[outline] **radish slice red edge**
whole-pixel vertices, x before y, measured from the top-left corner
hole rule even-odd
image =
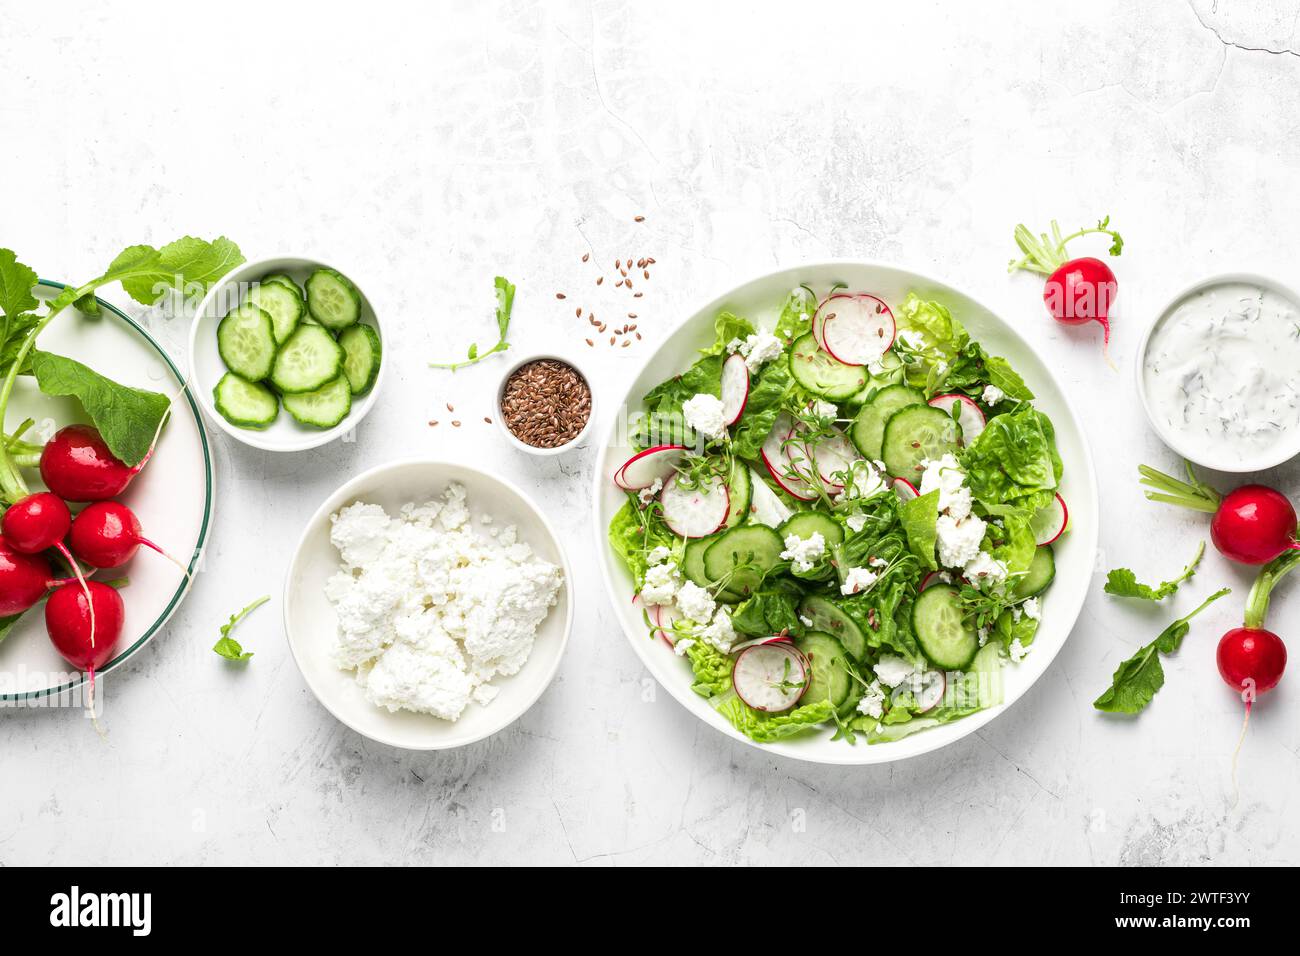
[[[649,608],[649,615],[656,628],[654,634],[664,640],[670,647],[674,647],[676,642],[675,633],[671,627],[672,623],[681,617],[680,612],[670,606],[656,605]]]
[[[683,445],[659,445],[635,454],[616,471],[613,480],[616,485],[626,491],[635,491],[651,487],[655,480],[666,481],[675,473],[675,468],[687,451]]]
[[[728,426],[736,423],[741,417],[746,406],[750,387],[749,369],[743,356],[738,353],[733,353],[722,365],[720,389],[724,420]]]
[[[901,478],[896,478],[892,480],[893,490],[900,500],[905,502],[912,499],[919,497],[919,492],[915,486],[905,479]]]
[[[733,687],[737,695],[745,704],[760,712],[778,712],[788,710],[795,706],[806,691],[810,669],[807,659],[793,644],[777,641],[749,646],[736,657],[732,671]]]
[[[782,414],[775,422],[773,428],[760,451],[763,461],[776,484],[787,493],[798,500],[805,501],[813,500],[816,496],[807,483],[790,476],[789,460],[784,447],[784,439],[789,432],[792,426],[789,416]]]
[[[781,634],[758,638],[756,638],[732,645],[731,652],[734,654],[754,646],[777,643],[782,643],[791,644],[792,640],[788,634]]]
[[[1056,541],[1064,532],[1068,526],[1068,509],[1062,496],[1058,493],[1050,504],[1035,513],[1030,522],[1030,527],[1035,537],[1035,541],[1038,546],[1048,545]]]
[[[970,397],[960,394],[944,394],[931,399],[928,404],[951,414],[951,410],[954,404],[960,404],[957,421],[962,431],[962,445],[969,445],[984,430],[986,423],[985,415]]]
[[[832,295],[818,313],[823,315],[819,341],[824,351],[844,365],[862,366],[879,360],[892,345],[897,329],[894,318],[887,304],[878,298],[866,293]]]
[[[726,484],[716,478],[712,484],[687,489],[680,486],[678,474],[674,473],[665,484],[659,496],[664,522],[673,533],[686,538],[696,538],[705,537],[720,529],[727,519],[730,506],[730,497]]]
[[[914,693],[918,706],[917,713],[923,713],[929,711],[939,704],[943,700],[946,690],[946,675],[940,670],[925,671],[921,678],[920,687]]]

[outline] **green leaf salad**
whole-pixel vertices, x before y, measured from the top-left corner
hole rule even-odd
[[[611,522],[608,539],[630,573],[650,637],[663,640],[690,670],[692,687],[741,733],[760,744],[823,731],[848,742],[887,743],[1001,703],[1001,669],[1030,653],[1055,568],[1051,543],[1065,530],[1066,510],[1058,491],[1064,473],[1051,420],[1032,405],[1033,394],[1007,360],[988,354],[944,304],[909,295],[899,303],[837,288],[820,300],[810,288],[792,290],[770,330],[728,312],[717,316],[714,340],[687,368],[647,392],[629,433],[634,452],[613,478],[628,497]]]

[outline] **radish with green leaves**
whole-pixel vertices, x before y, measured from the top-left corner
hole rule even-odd
[[[106,584],[90,581],[86,593],[74,586],[59,587],[50,594],[45,606],[45,619],[47,632],[54,647],[72,666],[87,673],[90,684],[90,694],[87,701],[88,709],[93,713],[94,676],[111,658],[121,636],[125,615],[124,605],[118,590]]]
[[[1300,549],[1296,540],[1297,515],[1289,500],[1279,492],[1264,485],[1252,484],[1241,486],[1224,496],[1195,477],[1190,463],[1186,463],[1188,481],[1184,482],[1144,465],[1139,466],[1142,484],[1150,488],[1145,492],[1147,499],[1211,513],[1211,539],[1218,550],[1230,560],[1249,565],[1263,565],[1289,551]]]

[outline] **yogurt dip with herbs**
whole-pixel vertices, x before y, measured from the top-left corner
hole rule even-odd
[[[1237,471],[1278,464],[1279,445],[1294,447],[1300,427],[1300,305],[1274,290],[1248,281],[1228,281],[1207,286],[1186,296],[1160,320],[1150,336],[1143,362],[1143,382],[1152,416],[1162,425],[1186,456],[1211,467]]]

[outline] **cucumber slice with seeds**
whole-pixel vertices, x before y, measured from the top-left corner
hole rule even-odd
[[[275,354],[270,376],[273,384],[282,394],[307,393],[323,387],[340,375],[344,359],[344,351],[324,327],[313,325],[300,325],[280,347]]]
[[[936,461],[945,454],[956,454],[960,451],[961,428],[948,412],[928,405],[909,405],[891,414],[885,426],[882,443],[882,458],[890,475],[906,479],[919,487],[924,461]]]
[[[266,311],[252,303],[245,303],[228,314],[219,324],[217,334],[219,354],[229,370],[249,381],[258,381],[270,374],[276,355],[272,319]]]
[[[979,649],[978,635],[974,627],[964,619],[959,592],[954,586],[935,585],[922,592],[913,604],[912,619],[913,628],[922,651],[934,667],[946,670],[964,670],[969,666]]]
[[[834,401],[842,401],[860,392],[867,383],[867,374],[863,367],[844,365],[822,350],[812,334],[808,333],[795,340],[791,347],[788,361],[791,374],[794,380],[814,395]]]
[[[262,384],[248,381],[231,372],[227,372],[213,389],[214,404],[218,412],[229,422],[237,427],[251,429],[265,429],[278,417],[279,403],[275,395]]]
[[[340,375],[319,389],[310,392],[287,394],[282,398],[285,408],[299,423],[320,428],[330,428],[340,423],[351,411],[351,389],[345,376]]]
[[[350,385],[353,395],[362,395],[369,391],[376,381],[379,370],[382,350],[378,334],[373,327],[363,324],[357,324],[347,328],[339,335],[338,342],[344,351],[343,372]]]
[[[263,309],[271,317],[273,335],[277,345],[281,344],[290,336],[301,320],[304,310],[304,306],[300,293],[289,289],[283,282],[263,280],[250,291],[246,301]]]
[[[321,325],[336,333],[359,321],[361,312],[361,296],[356,287],[342,274],[332,269],[322,268],[312,273],[306,283],[306,298],[309,312]]]
[[[920,405],[926,402],[921,391],[899,384],[882,387],[868,403],[861,408],[850,429],[850,437],[855,447],[866,459],[874,461],[881,459],[881,447],[886,423],[893,413],[910,405]]]
[[[264,283],[276,282],[282,284],[291,291],[295,293],[300,300],[302,300],[305,306],[305,297],[301,288],[298,283],[285,273],[272,273],[264,277],[261,281]]]

